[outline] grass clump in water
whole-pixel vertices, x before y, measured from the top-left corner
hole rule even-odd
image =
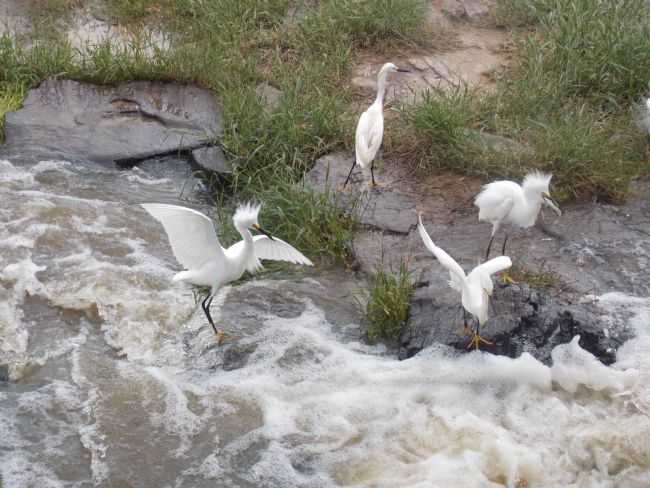
[[[373,341],[382,339],[392,341],[397,340],[408,323],[411,299],[414,289],[406,263],[402,262],[398,273],[394,274],[380,268],[375,275],[366,310],[366,316],[369,323],[368,332],[369,339]]]

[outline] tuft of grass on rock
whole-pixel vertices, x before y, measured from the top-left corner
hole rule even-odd
[[[411,298],[414,290],[407,264],[402,262],[398,273],[394,274],[380,268],[375,275],[366,310],[366,317],[369,323],[368,336],[371,341],[382,340],[394,341],[398,339],[401,333],[408,323]]]
[[[4,143],[4,125],[5,115],[9,112],[17,110],[21,106],[25,96],[25,90],[23,85],[18,83],[0,83],[0,143]]]
[[[555,286],[558,282],[555,274],[550,271],[545,270],[543,267],[536,271],[534,271],[520,264],[516,263],[509,269],[509,276],[516,282],[520,282],[528,284],[531,288],[539,290],[546,290]]]

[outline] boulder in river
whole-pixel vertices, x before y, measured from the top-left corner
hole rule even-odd
[[[168,83],[142,82],[125,83],[114,87],[85,84],[70,80],[48,79],[35,89],[30,90],[22,108],[6,115],[5,128],[6,145],[10,148],[26,148],[39,149],[50,155],[71,158],[77,157],[98,162],[133,162],[160,155],[202,147],[222,132],[221,115],[213,96],[209,91],[193,86]]]

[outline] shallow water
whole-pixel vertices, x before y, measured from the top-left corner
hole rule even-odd
[[[639,336],[623,346],[613,367],[605,367],[574,343],[557,347],[550,368],[525,355],[515,360],[476,352],[460,355],[444,347],[430,348],[401,363],[383,348],[361,342],[355,296],[361,286],[341,272],[320,270],[283,279],[260,278],[220,292],[212,312],[237,338],[219,349],[188,286],[170,281],[178,268],[160,226],[135,204],[146,201],[178,202],[188,172],[184,162],[172,159],[148,163],[129,171],[79,162],[34,160],[18,157],[0,161],[0,364],[12,381],[0,384],[0,487],[120,486],[129,487],[606,487],[646,487],[650,485],[650,354],[650,298],[611,293],[585,300],[599,300],[612,327],[633,326]],[[209,209],[193,183],[185,184],[184,195],[199,210]]]

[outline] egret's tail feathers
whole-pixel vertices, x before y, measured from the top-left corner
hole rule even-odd
[[[180,281],[187,281],[191,280],[192,276],[192,272],[190,271],[182,271],[178,273],[171,279],[175,282]]]

